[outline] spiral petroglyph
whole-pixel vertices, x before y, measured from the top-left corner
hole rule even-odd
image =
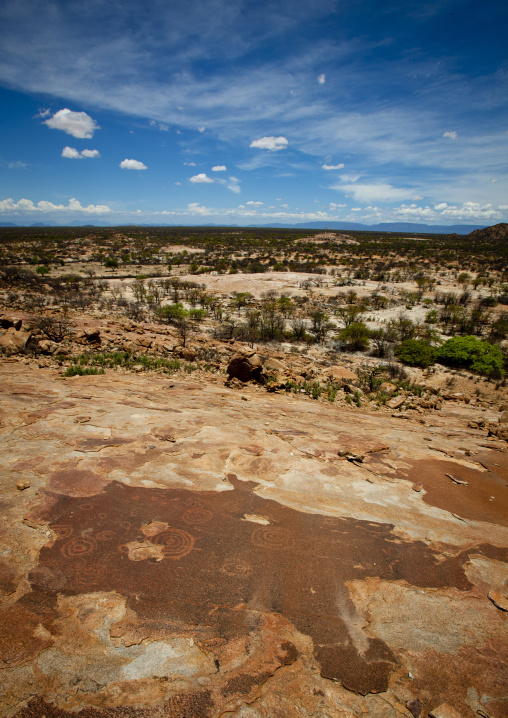
[[[232,558],[225,561],[220,570],[230,576],[240,578],[249,576],[252,572],[252,567],[247,563],[240,559],[236,559]]]
[[[74,581],[78,584],[84,586],[96,586],[105,575],[107,575],[106,568],[104,565],[93,563],[95,564],[79,565],[77,566],[74,572]]]
[[[94,538],[99,541],[106,541],[111,540],[116,537],[115,536],[115,532],[111,530],[107,529],[95,534]]]
[[[259,528],[255,529],[251,536],[251,542],[256,546],[262,548],[278,550],[285,549],[290,549],[293,545],[293,539],[289,531],[283,528],[275,526],[260,526]]]
[[[212,512],[208,510],[198,508],[194,508],[190,509],[183,514],[182,518],[184,522],[191,525],[202,524],[208,522],[213,516]]]
[[[93,553],[96,549],[96,541],[91,537],[76,536],[62,546],[61,553],[65,558],[74,558],[84,556]]]
[[[60,524],[55,524],[50,527],[54,532],[58,534],[59,539],[64,539],[70,537],[73,533],[73,527],[70,525],[64,524],[66,525]]]
[[[195,540],[193,536],[187,532],[180,529],[172,528],[161,533],[155,536],[151,539],[153,543],[163,546],[163,554],[165,558],[178,559],[183,557],[190,553],[193,549]]]

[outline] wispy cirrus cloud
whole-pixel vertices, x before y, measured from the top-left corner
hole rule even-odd
[[[424,197],[431,209],[442,201],[464,213],[465,202],[496,208],[508,192],[506,118],[508,91],[505,47],[496,55],[491,49],[500,33],[489,33],[488,43],[476,32],[474,71],[453,33],[446,44],[435,42],[427,22],[447,22],[450,0],[409,8],[389,1],[362,13],[362,4],[344,4],[339,17],[331,0],[304,0],[287,12],[286,4],[191,0],[153,0],[147,13],[129,1],[119,4],[93,3],[93,11],[77,0],[53,0],[47,4],[29,0],[8,0],[0,6],[0,22],[3,33],[0,60],[0,82],[11,89],[52,97],[51,106],[62,110],[40,109],[38,116],[47,126],[85,140],[99,128],[91,113],[104,125],[118,116],[114,141],[129,139],[124,123],[136,121],[137,140],[145,132],[174,158],[179,150],[191,151],[202,169],[217,155],[226,162],[211,168],[212,176],[222,166],[239,175],[245,194],[258,192],[255,183],[279,182],[285,198],[300,185],[310,197],[330,189],[320,184],[324,171],[339,171],[343,163],[362,180],[340,180],[335,189],[349,195],[352,203],[378,207],[363,212],[392,212],[392,206],[406,201],[409,215],[428,210],[417,197]],[[117,145],[119,156],[135,156],[140,144]],[[229,190],[237,193],[241,184],[229,181]],[[312,28],[321,27],[318,43]],[[250,170],[252,187],[242,171]],[[327,207],[330,196],[320,196]],[[336,156],[345,162],[331,164]],[[177,174],[166,179],[172,185]],[[150,178],[156,173],[151,162]],[[463,38],[463,48],[472,46]]]
[[[388,202],[399,201],[405,199],[424,199],[416,194],[414,189],[398,188],[386,183],[368,183],[353,182],[355,183],[338,184],[332,185],[332,188],[338,190],[351,197],[356,201],[364,202],[368,203],[381,201]]]

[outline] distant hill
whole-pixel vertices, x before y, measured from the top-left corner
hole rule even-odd
[[[481,229],[477,229],[473,231],[468,235],[471,239],[479,241],[495,241],[504,240],[508,241],[508,223],[500,223],[495,225]]]
[[[376,232],[406,233],[410,236],[421,234],[469,235],[475,240],[484,235],[476,235],[475,232],[481,232],[493,230],[497,227],[507,227],[507,224],[499,224],[492,227],[487,227],[475,225],[431,225],[415,223],[381,223],[370,225],[352,222],[312,222],[292,224],[285,223],[241,225],[235,224],[223,225],[225,224],[204,223],[200,225],[175,225],[146,223],[118,225],[97,221],[92,224],[77,220],[64,225],[59,225],[51,220],[44,223],[20,224],[6,222],[0,223],[0,227],[21,227],[25,226],[38,227],[55,227],[62,226],[83,227],[106,227],[117,226],[150,227],[201,226],[226,228],[231,227],[244,228],[279,228],[299,230],[318,230]]]

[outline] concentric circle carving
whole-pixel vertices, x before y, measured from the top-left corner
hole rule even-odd
[[[163,546],[163,554],[165,558],[179,559],[185,556],[191,552],[194,546],[194,537],[187,532],[176,528],[172,528],[158,534],[151,539],[153,543]]]

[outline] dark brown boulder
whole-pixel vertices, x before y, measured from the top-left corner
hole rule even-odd
[[[233,355],[228,364],[227,371],[229,378],[237,378],[243,382],[247,382],[252,380],[262,384],[264,381],[262,373],[262,363],[260,357],[255,353],[247,357],[245,354],[237,354]]]

